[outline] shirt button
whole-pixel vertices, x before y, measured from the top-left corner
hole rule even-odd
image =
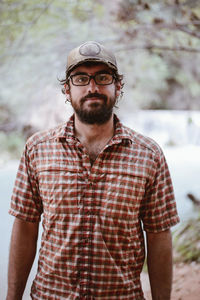
[[[89,238],[84,238],[86,239],[83,239],[84,244],[88,244],[89,242]]]
[[[82,281],[79,283],[81,290],[82,288],[83,293],[84,291],[87,287],[87,282],[86,281]]]
[[[73,277],[75,278],[71,278],[71,281],[73,285],[77,284],[77,278]],[[78,276],[77,275],[77,277],[78,277]]]
[[[77,260],[78,265],[80,265],[84,264],[84,260],[81,256],[81,259],[80,256]]]
[[[83,224],[89,222],[90,222],[90,218],[89,217],[85,215],[85,213],[87,209],[84,207],[83,212],[82,221],[81,219],[82,223]]]
[[[89,215],[92,214],[92,211],[88,209],[85,209],[85,214]]]

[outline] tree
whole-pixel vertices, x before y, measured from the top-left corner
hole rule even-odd
[[[148,100],[144,94],[145,101],[138,99],[143,108],[194,109],[200,109],[199,101],[200,89],[199,85],[200,77],[200,72],[198,67],[200,60],[200,35],[199,31],[200,25],[200,6],[199,1],[173,0],[158,1],[130,0],[119,0],[115,15],[116,21],[113,26],[115,31],[118,31],[118,50],[127,52],[133,58],[129,58],[129,65],[136,65],[137,74],[133,74],[132,86],[137,90],[140,98],[144,90],[148,95]],[[152,67],[157,69],[157,77],[152,75]],[[137,68],[137,60],[145,72],[141,72],[141,68]],[[136,62],[134,56],[138,57]],[[149,77],[146,75],[149,71]]]
[[[116,54],[121,72],[125,74],[125,89],[126,101],[122,104],[123,109],[132,108],[159,109],[200,109],[199,98],[200,94],[199,53],[200,46],[199,29],[200,10],[198,1],[174,0],[163,1],[125,0],[99,0],[95,1],[87,0],[48,0],[42,2],[38,0],[0,0],[1,47],[0,54],[0,63],[1,67],[0,76],[1,84],[0,103],[6,112],[10,111],[13,119],[24,124],[32,121],[34,115],[44,115],[48,111],[48,121],[51,114],[55,116],[57,123],[62,119],[62,109],[54,99],[60,97],[59,84],[55,77],[62,77],[65,68],[67,53],[73,47],[87,40],[96,40],[105,44],[113,49]],[[39,116],[38,125],[44,118]]]
[[[23,1],[11,0],[0,0],[1,36],[0,64],[1,66],[0,77],[2,86],[0,94],[0,101],[3,106],[14,114],[18,121],[26,122],[20,115],[26,113],[28,119],[35,106],[40,105],[46,102],[50,103],[55,101],[51,95],[54,88],[59,86],[58,82],[56,78],[61,71],[66,63],[67,52],[78,43],[87,38],[88,32],[88,28],[91,27],[90,32],[94,33],[95,27],[95,23],[101,15],[101,6],[98,1],[82,0],[71,1],[59,0],[49,0],[42,2],[38,0]]]

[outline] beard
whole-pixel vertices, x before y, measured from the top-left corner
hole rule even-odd
[[[115,105],[117,99],[116,95],[113,97],[108,98],[106,95],[96,93],[92,93],[80,99],[79,103],[75,102],[71,96],[71,104],[77,116],[80,121],[86,124],[95,124],[100,125],[106,123],[111,117],[113,113],[113,108]],[[94,101],[94,103],[90,103],[89,107],[85,107],[85,102],[89,99],[94,97],[98,97],[96,98],[101,99],[103,100],[101,102],[97,101],[99,102]]]

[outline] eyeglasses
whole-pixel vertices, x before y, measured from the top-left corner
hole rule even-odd
[[[95,79],[94,80],[97,85],[108,85],[112,84],[115,77],[113,74],[105,73],[97,73],[99,74],[91,75],[91,76],[87,74],[77,74],[69,76],[69,77],[71,80],[73,85],[78,86],[85,86],[89,84],[91,80],[91,79]]]

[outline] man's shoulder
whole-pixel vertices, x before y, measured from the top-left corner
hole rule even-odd
[[[123,130],[124,130],[131,141],[133,146],[136,147],[146,149],[146,150],[160,155],[162,152],[162,150],[158,143],[156,141],[149,137],[132,129],[131,128],[124,125],[123,126]]]
[[[48,130],[39,131],[34,134],[28,139],[26,144],[27,148],[31,149],[31,148],[43,143],[47,143],[52,141],[56,141],[59,137],[63,137],[67,125],[66,122],[61,124],[60,124],[53,128],[47,129]]]

